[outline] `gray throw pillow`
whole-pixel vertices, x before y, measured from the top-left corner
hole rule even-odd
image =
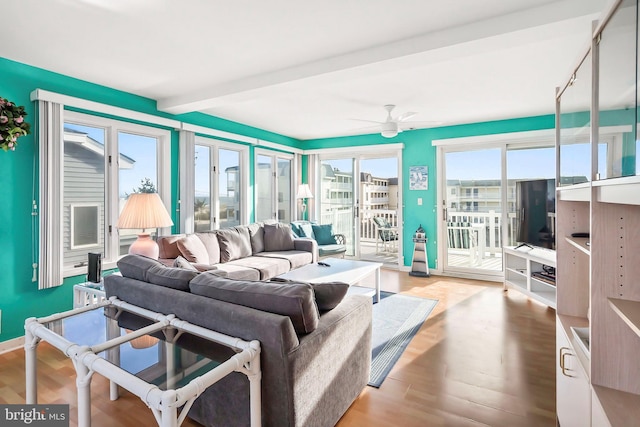
[[[219,242],[217,236],[217,232],[213,231],[208,232],[200,232],[195,234],[202,242],[208,254],[208,261],[207,263],[212,265],[220,263],[220,249]]]
[[[274,224],[264,224],[264,236],[265,250],[266,252],[294,250],[295,248],[293,234],[289,225],[281,223]]]
[[[224,263],[226,262],[251,256],[252,252],[248,229],[226,228],[217,231],[217,234],[220,247],[220,262]]]
[[[214,274],[205,273],[200,275],[191,282],[190,287],[192,293],[219,300],[289,317],[297,334],[310,333],[317,328],[319,321],[319,313],[314,298],[313,288],[308,284],[292,283],[283,284],[270,282],[236,280],[220,277]]]
[[[247,226],[250,236],[250,240],[253,254],[259,253],[264,251],[264,231],[263,224],[258,223],[254,223]]]
[[[343,282],[326,282],[324,283],[308,283],[313,287],[317,307],[321,311],[329,311],[333,309],[343,300],[347,293],[350,285]],[[302,283],[284,279],[276,278],[270,279],[273,281],[290,284]]]

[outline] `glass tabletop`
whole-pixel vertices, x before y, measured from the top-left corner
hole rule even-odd
[[[97,353],[102,358],[111,362],[127,372],[140,378],[148,383],[156,385],[162,390],[178,388],[186,384],[192,379],[207,372],[221,363],[182,347],[182,343],[194,343],[198,338],[184,331],[175,344],[170,343],[151,335],[143,335],[115,346],[111,349]],[[58,320],[42,324],[48,329],[71,342],[83,346],[94,347],[107,341],[107,327],[108,319],[102,306]],[[229,354],[233,354],[233,350],[225,347],[223,350],[217,349],[221,356],[228,358]],[[120,336],[132,333],[129,329],[118,328]],[[155,334],[161,337],[165,335],[162,330]],[[215,357],[221,361],[226,359]]]

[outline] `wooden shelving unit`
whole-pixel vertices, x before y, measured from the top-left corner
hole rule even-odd
[[[638,1],[614,1],[594,30],[591,46],[565,86],[558,93],[557,142],[559,187],[556,194],[557,276],[557,410],[559,426],[634,426],[640,423],[640,164],[636,134],[639,130],[637,110],[640,106],[635,87],[615,85],[614,81],[638,82]],[[576,153],[576,144],[587,145],[579,162],[571,153]],[[574,127],[583,130],[589,127],[589,138],[576,138]],[[573,113],[579,103],[582,116],[578,121]],[[588,181],[580,184],[562,186],[568,182],[575,182],[576,178]],[[588,238],[571,237],[576,233],[590,233]],[[620,58],[634,58],[622,65]],[[563,113],[563,104],[566,100],[567,113]],[[562,152],[567,153],[567,160],[562,158]]]

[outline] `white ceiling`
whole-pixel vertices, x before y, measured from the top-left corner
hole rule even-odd
[[[308,139],[375,132],[367,124],[350,119],[385,120],[384,104],[397,104],[395,113],[420,112],[411,120],[439,122],[446,125],[554,113],[554,88],[564,83],[588,42],[592,22],[609,1],[603,0],[269,0],[47,0],[4,1],[0,56],[156,100],[161,110],[176,113],[199,111],[299,139]]]

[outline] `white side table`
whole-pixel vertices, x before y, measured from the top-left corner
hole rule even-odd
[[[106,295],[103,282],[98,283],[88,282],[74,285],[73,290],[74,294],[73,307],[76,308],[87,306],[92,306],[98,304],[106,299]]]

